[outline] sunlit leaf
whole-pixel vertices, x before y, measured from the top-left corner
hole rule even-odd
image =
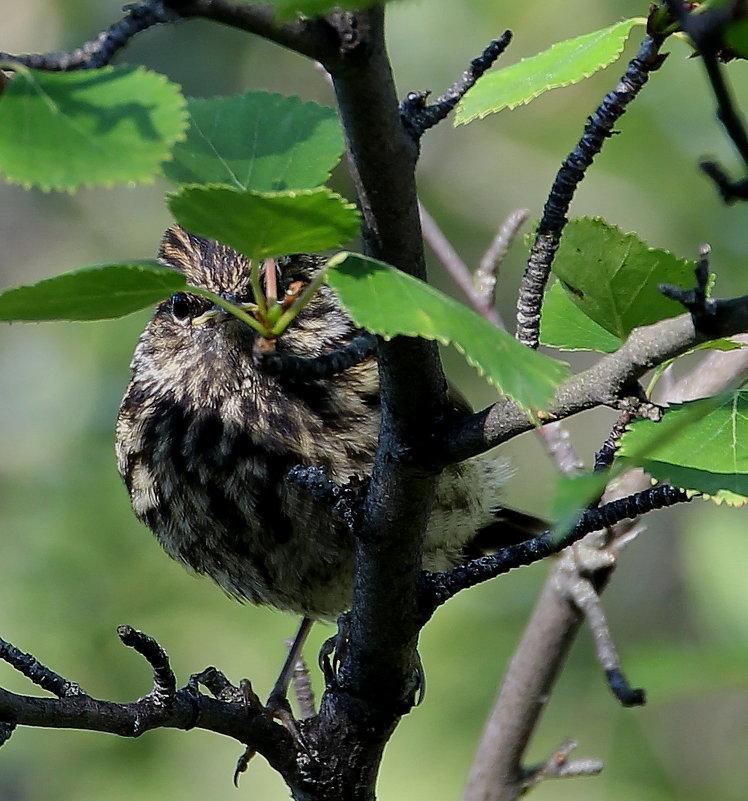
[[[0,293],[0,320],[11,321],[74,320],[78,321],[107,319],[120,317],[149,306],[187,285],[181,273],[152,262],[135,263],[98,265],[79,269],[40,281],[32,285],[8,289]]]
[[[222,242],[247,256],[251,260],[301,252],[318,251],[340,246],[358,234],[359,220],[355,207],[327,188],[273,193],[245,192],[227,186],[189,186],[168,197],[168,205],[178,222],[193,233]]]
[[[717,502],[725,502],[732,505],[741,505],[748,500],[748,391],[737,391],[717,400],[710,398],[670,406],[659,423],[636,419],[620,440],[620,458],[624,463],[632,454],[643,450],[647,456],[635,460],[648,473],[660,481],[667,481],[675,486],[707,495]],[[667,437],[667,431],[678,430],[678,436]]]
[[[559,281],[555,281],[545,296],[542,309],[540,340],[542,344],[566,350],[588,350],[608,353],[616,351],[623,341],[595,322],[577,307],[563,288]]]
[[[678,258],[666,251],[648,247],[634,233],[626,233],[598,218],[583,218],[569,221],[565,229],[552,269],[566,290],[568,299],[597,324],[622,341],[637,327],[681,314],[685,311],[680,304],[664,296],[658,289],[658,284],[667,283],[686,288],[692,287],[695,281],[693,261]]]
[[[220,183],[244,190],[269,191],[311,188],[325,183],[344,149],[341,127],[334,109],[311,102],[302,103],[298,98],[263,92],[249,92],[239,95],[188,100],[190,123],[186,140],[177,144],[173,151],[173,160],[163,166],[164,176],[177,183],[205,184]]]
[[[548,90],[576,83],[614,62],[622,53],[627,38],[633,26],[647,24],[644,18],[634,18],[622,21],[606,28],[555,44],[547,50],[512,65],[487,74],[464,96],[456,110],[455,124],[464,124],[507,108],[511,109],[528,102]]]
[[[121,66],[74,72],[41,72],[14,65],[16,72],[0,96],[0,168],[8,181],[44,189],[71,190],[84,185],[111,185],[117,182],[141,182],[150,180],[159,170],[161,163],[169,158],[172,145],[183,136],[187,124],[184,99],[177,85],[162,76],[139,67]]]
[[[519,344],[516,340],[469,309],[430,286],[386,264],[362,256],[350,254],[339,254],[330,261],[326,280],[339,296],[357,325],[388,338],[399,335],[418,336],[455,346],[473,366],[503,393],[527,410],[539,410],[546,407],[555,389],[568,374],[566,366]]]

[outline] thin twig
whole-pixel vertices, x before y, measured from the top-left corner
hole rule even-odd
[[[612,429],[599,451],[595,453],[594,471],[599,471],[607,469],[613,462],[618,446],[618,442],[623,434],[627,426],[635,416],[631,412],[627,411],[621,414]]]
[[[125,16],[100,34],[96,38],[73,50],[46,54],[35,54],[13,55],[0,52],[0,61],[19,63],[33,69],[63,72],[99,68],[109,64],[118,51],[125,47],[135,35],[156,25],[177,22],[181,15],[166,7],[162,0],[145,0],[127,7]]]
[[[571,475],[582,470],[584,466],[573,447],[568,430],[561,422],[548,424],[537,430],[537,434],[541,440],[548,454],[562,474]]]
[[[736,106],[719,59],[719,52],[722,47],[722,32],[726,24],[736,18],[737,13],[742,14],[742,4],[734,1],[714,7],[706,12],[694,13],[690,5],[679,0],[665,0],[670,12],[678,21],[681,28],[691,39],[703,62],[716,103],[716,115],[735,147],[744,164],[748,170],[748,133],[743,119]],[[716,185],[724,201],[730,203],[737,199],[748,200],[748,176],[733,182],[719,164],[710,160],[702,160],[699,166]]]
[[[308,666],[302,654],[300,654],[294,666],[292,677],[292,684],[297,703],[299,710],[299,719],[302,720],[313,717],[316,713],[315,697]],[[290,639],[286,641],[286,645],[290,648],[294,641]]]
[[[484,288],[479,289],[476,280],[476,275],[471,272],[443,232],[436,221],[419,201],[418,207],[424,239],[447,273],[462,292],[473,310],[498,327],[505,329],[504,323],[494,305],[493,286],[488,291]]]
[[[577,187],[583,178],[586,170],[600,151],[606,139],[612,135],[613,127],[648,80],[649,74],[660,67],[664,59],[658,52],[663,40],[658,37],[646,36],[635,58],[631,60],[616,89],[606,95],[599,107],[592,114],[576,147],[563,162],[550,191],[523,276],[517,307],[517,339],[531,348],[537,348],[539,343],[540,310],[552,263],[560,241],[561,233],[567,221],[566,215]]]
[[[506,219],[502,222],[496,235],[481,259],[478,266],[473,275],[473,286],[480,300],[487,306],[494,308],[498,272],[521,228],[529,217],[529,209],[518,209],[509,214]]]
[[[54,694],[59,698],[66,698],[86,695],[79,685],[64,678],[41,663],[32,655],[21,651],[10,643],[0,639],[0,658],[6,662],[36,685]]]
[[[611,526],[624,519],[632,519],[654,510],[690,501],[691,497],[683,491],[667,485],[660,485],[635,494],[583,512],[578,523],[562,537],[546,532],[530,540],[469,561],[443,573],[425,575],[423,582],[423,604],[428,617],[439,606],[461,591],[508,572],[518,567],[528,565],[562,550],[591,532]]]
[[[597,775],[602,771],[603,765],[599,760],[585,759],[569,760],[569,756],[572,750],[577,747],[577,743],[571,739],[564,743],[539,766],[525,769],[523,783],[524,789],[527,790],[536,785],[542,780],[552,778],[569,778],[583,776]]]
[[[708,335],[712,333],[714,325],[715,301],[708,297],[709,271],[709,258],[711,250],[708,244],[699,247],[699,254],[695,269],[696,285],[694,289],[685,290],[680,287],[669,284],[662,284],[658,286],[659,291],[667,297],[681,304],[691,313],[695,328]]]
[[[424,239],[454,282],[461,290],[472,306],[475,298],[472,275],[469,269],[443,232],[436,221],[419,200],[418,207]]]
[[[481,55],[473,60],[468,68],[455,83],[439,96],[433,104],[425,104],[430,92],[410,92],[400,106],[400,112],[403,125],[415,141],[419,141],[425,131],[442,121],[455,107],[460,100],[486,71],[491,67],[508,46],[512,37],[511,32],[507,30],[498,38],[490,43]]]
[[[620,667],[620,660],[607,621],[599,594],[591,581],[583,576],[579,570],[575,570],[575,581],[571,588],[571,599],[578,609],[584,614],[585,620],[591,631],[598,661],[604,670],[609,686],[622,705],[627,707],[645,704],[645,692],[641,689],[634,689],[629,686]],[[615,566],[613,561],[608,568]]]
[[[176,677],[170,666],[169,658],[165,650],[152,638],[140,631],[128,625],[122,625],[117,628],[117,633],[124,645],[132,648],[144,658],[152,668],[153,676],[153,685],[152,694],[154,698],[163,703],[173,698],[176,692]]]

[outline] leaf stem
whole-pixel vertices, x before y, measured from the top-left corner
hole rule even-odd
[[[203,288],[187,285],[186,290],[193,294],[201,296],[211,301],[251,327],[251,328],[264,337],[271,338],[272,336],[267,326],[234,304],[217,294]]]
[[[327,265],[324,265],[319,272],[307,286],[299,297],[279,318],[272,326],[270,330],[271,337],[275,338],[281,335],[288,327],[311,299],[325,280]]]

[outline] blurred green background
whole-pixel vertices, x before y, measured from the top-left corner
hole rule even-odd
[[[247,675],[262,695],[269,690],[296,622],[281,613],[237,605],[204,579],[193,578],[168,559],[131,513],[113,462],[112,428],[132,349],[147,313],[101,324],[5,326],[0,332],[0,634],[101,698],[126,701],[147,692],[150,677],[142,660],[119,644],[114,628],[125,621],[154,635],[168,649],[181,682],[210,663],[235,680]],[[744,512],[696,502],[687,508],[649,516],[648,530],[626,554],[605,600],[629,678],[649,691],[644,709],[621,710],[606,690],[586,633],[581,636],[530,750],[530,760],[541,760],[569,736],[579,741],[578,755],[601,758],[607,766],[600,777],[545,783],[531,797],[538,800],[743,801],[748,780],[748,547]],[[575,199],[573,215],[596,214],[682,256],[693,256],[701,242],[711,243],[719,296],[748,291],[743,265],[748,243],[745,205],[725,208],[694,163],[708,153],[736,170],[736,160],[714,117],[701,66],[682,43],[671,43],[672,55],[624,118]],[[540,564],[464,594],[442,609],[423,634],[421,652],[428,680],[427,701],[404,720],[387,750],[380,782],[380,798],[395,801],[458,797],[489,703],[548,567]],[[504,216],[521,206],[537,217],[558,164],[578,138],[586,117],[621,73],[621,62],[581,85],[549,93],[529,106],[456,130],[446,122],[425,139],[419,175],[423,201],[469,264],[475,264]],[[238,744],[203,732],[154,732],[134,741],[97,734],[22,729],[0,752],[0,801],[107,801],[161,798],[286,799],[286,788],[258,757],[235,791],[230,782]],[[24,283],[84,264],[152,256],[169,219],[162,202],[165,183],[52,195],[0,185],[0,287]],[[645,0],[569,0],[563,3],[451,2],[404,0],[389,8],[389,44],[400,92],[447,87],[490,39],[508,27],[516,34],[505,64],[562,40],[647,11]],[[192,95],[225,94],[249,88],[275,90],[330,104],[331,94],[321,75],[301,58],[232,30],[195,21],[143,34],[119,59],[162,70]],[[30,0],[5,4],[0,50],[36,52],[74,47],[119,17],[119,0]],[[532,434],[506,446],[518,469],[507,491],[510,502],[542,515],[555,472]],[[596,411],[570,425],[578,451],[588,459],[608,432],[613,414]],[[451,352],[445,353],[447,369],[476,405],[490,403],[493,392]],[[517,247],[502,273],[501,312],[510,320],[523,256]],[[1,664],[0,684],[20,693],[37,690]],[[738,96],[748,103],[744,63],[730,65]],[[330,630],[320,626],[307,652],[311,655]],[[432,273],[439,286],[449,285],[435,264]]]

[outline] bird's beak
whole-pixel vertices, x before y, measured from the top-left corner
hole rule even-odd
[[[211,309],[196,317],[191,320],[191,326],[196,327],[211,321],[219,323],[234,319],[233,315],[218,305],[214,305]],[[237,303],[233,298],[228,300],[243,310],[251,313],[257,310],[257,304],[250,302],[243,302]]]
[[[200,326],[210,321],[222,322],[230,315],[225,310],[218,306],[214,306],[210,309],[197,317],[192,318],[191,325],[194,327]]]

